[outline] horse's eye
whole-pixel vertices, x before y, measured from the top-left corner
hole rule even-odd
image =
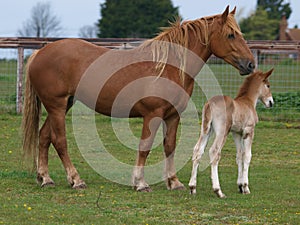
[[[228,35],[228,39],[234,39],[235,37],[235,35],[233,33]]]

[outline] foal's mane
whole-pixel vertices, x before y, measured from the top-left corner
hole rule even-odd
[[[260,71],[258,71],[248,76],[244,79],[244,81],[241,86],[236,97],[237,98],[244,96],[248,93],[250,89],[253,89],[253,83],[260,83],[264,80],[263,79],[261,75],[264,73]]]
[[[182,83],[184,83],[184,76],[186,64],[186,51],[190,48],[192,48],[190,41],[190,36],[191,32],[203,46],[208,46],[209,42],[209,25],[214,23],[215,19],[219,16],[221,16],[221,14],[212,16],[204,17],[199,19],[186,21],[181,22],[181,19],[179,18],[168,27],[160,28],[163,30],[157,36],[143,43],[142,47],[150,46],[153,56],[153,61],[157,63],[156,68],[158,71],[158,76],[161,75],[167,63],[171,48],[174,51],[177,58],[180,59],[180,69],[181,71],[179,75],[181,79]],[[229,13],[225,24],[223,25],[221,33],[225,36],[233,32],[241,35],[240,29],[235,20],[233,14]]]

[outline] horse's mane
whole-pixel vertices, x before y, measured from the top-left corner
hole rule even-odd
[[[153,61],[157,62],[156,68],[158,71],[158,76],[161,75],[167,63],[169,56],[170,50],[173,49],[175,54],[180,61],[180,78],[184,84],[184,77],[186,62],[186,52],[189,46],[189,34],[191,30],[196,37],[198,37],[201,44],[207,46],[209,43],[208,30],[209,24],[213,23],[216,17],[221,15],[216,15],[214,16],[204,17],[199,19],[186,21],[181,22],[181,19],[179,18],[168,27],[160,28],[163,30],[157,36],[143,43],[142,48],[150,45],[153,55]],[[226,23],[222,29],[222,35],[226,35],[232,31],[236,33],[241,34],[241,32],[234,18],[234,15],[230,13],[227,18]]]

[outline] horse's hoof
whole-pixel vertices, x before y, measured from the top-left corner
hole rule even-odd
[[[152,190],[149,186],[143,187],[136,187],[135,185],[134,189],[138,192],[152,192]]]
[[[52,181],[47,181],[49,182],[44,182],[41,184],[41,188],[48,187],[55,187],[55,183]]]
[[[72,188],[77,190],[86,189],[87,188],[87,184],[86,186],[85,182],[81,181],[83,182],[81,182],[78,184],[74,184],[72,187]]]

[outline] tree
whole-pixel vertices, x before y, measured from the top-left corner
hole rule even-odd
[[[288,18],[292,11],[290,7],[289,3],[284,3],[284,0],[257,0],[257,4],[256,11],[251,15],[247,18],[241,20],[240,25],[241,29],[244,34],[246,39],[259,40],[272,40],[276,39],[279,33],[279,26],[281,18],[283,14]]]
[[[97,36],[97,30],[98,30],[97,26],[87,25],[84,26],[79,29],[78,37],[79,36],[81,38],[96,38]]]
[[[149,38],[155,36],[159,32],[159,28],[163,27],[168,25],[168,21],[179,15],[178,11],[178,7],[173,7],[171,0],[129,0],[125,1],[113,0],[106,0],[106,2],[100,5],[101,7],[101,14],[102,18],[98,21],[98,25],[100,33],[97,35],[100,37],[112,37],[117,38],[134,37],[138,37]]]
[[[245,19],[241,20],[240,25],[242,32],[244,33],[245,39],[252,40],[271,40],[275,39],[275,38],[274,34],[278,31],[277,27],[279,27],[279,21],[278,21],[274,19],[269,19],[268,17],[268,13],[264,10],[262,8],[258,8],[253,15]]]
[[[60,21],[57,16],[53,15],[51,8],[51,6],[49,2],[39,2],[32,8],[31,13],[31,17],[25,22],[24,23],[22,29],[19,29],[17,34],[20,36],[42,37],[53,36],[57,36],[61,30]]]
[[[280,20],[284,13],[287,19],[290,17],[292,11],[290,5],[290,3],[284,3],[284,0],[257,0],[257,6],[262,8],[262,9],[266,10],[268,14],[268,18],[273,19]]]

